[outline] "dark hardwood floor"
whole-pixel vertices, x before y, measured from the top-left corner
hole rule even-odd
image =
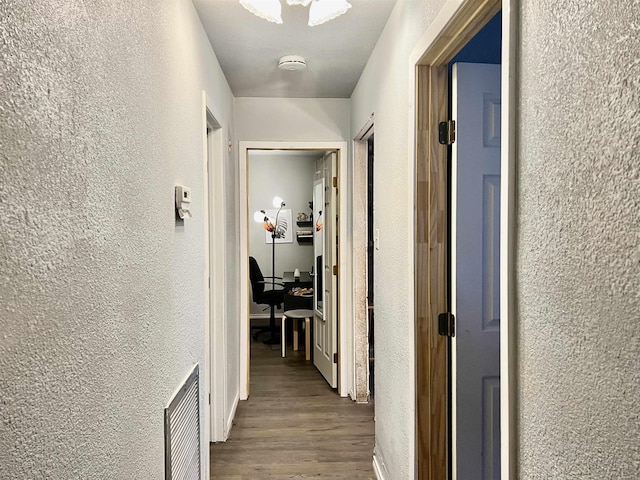
[[[210,445],[211,479],[220,480],[300,479],[375,479],[372,463],[374,429],[373,416],[373,405],[359,405],[346,398],[341,398],[328,385],[310,361],[304,361],[304,341],[300,351],[294,352],[289,345],[286,358],[280,358],[279,344],[270,347],[257,342],[251,342],[251,388],[249,401],[240,402],[228,442]]]

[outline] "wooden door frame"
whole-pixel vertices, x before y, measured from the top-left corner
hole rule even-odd
[[[239,187],[240,247],[240,363],[240,400],[247,400],[250,392],[249,304],[248,233],[250,215],[248,211],[248,150],[335,150],[338,155],[338,191],[348,193],[348,155],[347,142],[341,141],[301,141],[240,141],[238,152]],[[354,377],[351,370],[356,367],[343,359],[353,355],[353,337],[348,327],[348,320],[353,318],[352,313],[352,250],[347,229],[347,212],[351,205],[350,199],[344,195],[339,201],[339,214],[341,219],[339,223],[340,244],[338,262],[340,266],[338,293],[339,297],[338,316],[338,393],[342,396],[347,396],[349,389],[353,387],[347,382]]]
[[[514,235],[516,98],[516,0],[448,0],[434,21],[415,47],[410,57],[410,91],[416,93],[410,111],[410,133],[411,169],[415,172],[411,187],[415,196],[414,238],[416,385],[416,479],[450,479],[448,415],[448,341],[437,334],[437,314],[447,311],[447,264],[448,256],[447,221],[447,148],[437,143],[438,122],[448,119],[448,93],[447,62],[502,8],[502,86],[501,175],[501,325],[500,341],[501,355],[501,425],[507,428],[501,428],[501,479],[516,479],[516,378],[514,295]]]

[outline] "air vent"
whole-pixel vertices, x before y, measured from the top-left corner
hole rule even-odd
[[[306,62],[305,58],[297,55],[287,55],[282,57],[281,57],[278,64],[278,68],[285,70],[292,71],[300,71],[306,69]]]
[[[192,372],[173,398],[164,412],[165,426],[165,480],[200,480],[201,476],[200,441],[199,377],[199,367],[197,364]]]

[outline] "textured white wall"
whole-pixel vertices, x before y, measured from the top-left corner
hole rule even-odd
[[[640,473],[640,235],[640,3],[621,0],[603,3],[595,0],[558,2],[546,0],[522,2],[520,53],[520,113],[517,191],[518,224],[517,271],[519,339],[519,432],[520,478],[638,479]]]
[[[249,254],[255,257],[264,276],[271,276],[271,267],[272,245],[265,243],[265,231],[262,226],[253,222],[253,212],[263,209],[272,209],[272,198],[277,195],[283,198],[286,203],[285,209],[291,209],[293,224],[289,227],[293,233],[293,243],[276,243],[275,255],[276,261],[275,276],[282,276],[283,271],[292,271],[298,268],[302,271],[309,271],[313,263],[313,244],[300,244],[296,241],[295,230],[311,230],[311,227],[297,227],[296,218],[299,212],[311,214],[308,204],[313,198],[313,181],[315,169],[315,158],[307,155],[257,154],[249,153],[248,183],[249,207]],[[263,310],[264,306],[251,303],[251,314],[269,314]]]
[[[204,368],[204,255],[201,92],[205,88],[221,114],[226,138],[232,118],[233,99],[190,1],[177,0],[142,2],[98,2],[74,0],[45,2],[5,0],[0,5],[0,57],[2,61],[0,100],[0,336],[0,478],[163,478],[163,408],[196,362]],[[179,225],[174,219],[173,190],[176,182],[192,187],[194,218]]]
[[[414,477],[415,445],[415,395],[414,384],[415,364],[413,326],[414,320],[407,309],[414,301],[414,294],[409,282],[413,276],[411,264],[413,252],[409,248],[409,240],[413,234],[413,227],[408,221],[408,212],[413,211],[413,192],[409,187],[413,173],[408,168],[408,106],[413,96],[409,91],[409,54],[445,1],[428,2],[399,0],[352,96],[351,129],[353,136],[362,128],[371,114],[375,113],[375,143],[374,190],[375,226],[380,229],[380,249],[375,252],[375,372],[375,453],[385,464],[391,479],[406,480]]]
[[[349,109],[350,101],[346,99],[294,98],[265,98],[244,97],[236,99],[235,105],[236,127],[236,138],[240,141],[343,141],[350,138]]]

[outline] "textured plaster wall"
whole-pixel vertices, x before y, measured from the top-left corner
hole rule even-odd
[[[296,98],[273,98],[243,97],[236,99],[235,105],[236,125],[236,138],[240,141],[344,141],[350,139],[349,120],[349,109],[350,101],[346,99]]]
[[[528,479],[635,479],[640,477],[640,242],[640,2],[636,1],[526,1],[521,6],[520,72],[517,195],[517,306],[519,366],[519,478]]]
[[[413,317],[408,310],[415,300],[411,284],[413,252],[409,249],[409,240],[413,234],[413,227],[407,214],[413,210],[413,193],[409,187],[413,173],[408,167],[408,109],[413,97],[409,89],[409,55],[416,44],[445,1],[432,2],[399,0],[351,98],[351,126],[352,138],[362,128],[371,114],[375,113],[374,219],[375,227],[380,229],[380,249],[375,251],[375,419],[375,455],[385,464],[389,479],[400,480],[414,478],[415,446],[415,357],[414,352]]]
[[[139,2],[52,1],[48,2],[4,0],[0,5],[0,316],[0,478],[163,479],[163,409],[196,362],[204,368],[204,255],[201,92],[205,88],[219,112],[227,136],[234,101],[190,1],[174,0]],[[175,221],[173,190],[177,182],[192,187],[194,218],[183,223]]]

